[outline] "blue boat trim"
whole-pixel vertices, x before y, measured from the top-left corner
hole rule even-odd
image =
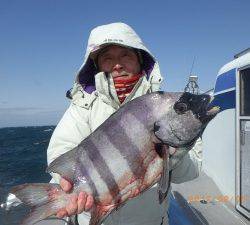
[[[212,106],[219,106],[220,108],[220,112],[225,110],[228,109],[235,109],[236,103],[236,92],[234,89],[233,91],[227,92],[221,94],[215,95],[213,101],[211,103]]]
[[[233,69],[221,74],[217,77],[214,93],[220,92],[231,88],[235,88],[236,86],[236,68]]]
[[[199,215],[193,206],[187,202],[187,201],[182,195],[182,194],[177,191],[175,191],[171,193],[169,200],[169,208],[168,212],[169,220],[169,225],[201,225],[208,224],[203,219],[203,218],[199,216]]]
[[[227,92],[234,91],[237,89],[234,87],[232,88],[231,88],[218,92],[217,92],[212,95],[214,96],[226,93]]]

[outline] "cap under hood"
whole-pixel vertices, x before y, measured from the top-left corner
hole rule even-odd
[[[84,88],[84,90],[90,93],[95,89],[95,85],[94,76],[99,72],[96,67],[92,58],[99,50],[108,45],[112,44],[116,44],[121,46],[133,48],[140,51],[142,58],[142,69],[146,72],[148,80],[152,83],[161,83],[162,79],[160,73],[158,64],[153,56],[150,52],[145,46],[140,38],[131,27],[126,24],[122,23],[112,23],[105,25],[99,26],[93,29],[90,34],[84,61],[78,72],[76,79],[76,83],[80,83]]]

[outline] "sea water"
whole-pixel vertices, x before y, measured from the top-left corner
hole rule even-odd
[[[51,136],[55,127],[53,126],[44,126],[40,127],[26,127],[4,128],[0,128],[0,203],[4,201],[10,188],[16,185],[27,183],[36,183],[47,182],[51,179],[50,175],[45,172],[47,165],[46,152],[49,142]],[[18,208],[7,212],[1,209],[0,210],[0,225],[14,225],[18,224],[26,212],[20,207]]]

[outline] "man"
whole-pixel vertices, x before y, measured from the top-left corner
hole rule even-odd
[[[115,23],[106,25],[93,29],[90,35],[84,62],[79,71],[73,88],[68,94],[72,101],[70,106],[57,126],[51,139],[48,149],[48,164],[60,155],[74,148],[100,125],[121,106],[127,102],[137,97],[147,93],[159,90],[162,79],[157,61],[145,46],[133,29],[124,23]],[[160,205],[158,201],[157,187],[155,186],[150,189],[138,197],[131,200],[120,209],[111,214],[104,223],[105,225],[130,224],[146,224],[150,225],[159,224],[168,224],[167,211],[167,199]],[[79,196],[75,196],[67,207],[58,211],[57,216],[62,217],[78,214],[78,221],[80,225],[87,225],[91,216],[86,211],[90,210],[94,201],[92,196],[87,196],[86,193],[80,193]],[[199,175],[199,161],[191,154],[186,154],[181,162],[172,171],[171,182],[178,183],[193,179]],[[72,187],[70,183],[56,174],[52,174],[52,182],[56,182],[60,184],[64,191],[70,191]]]

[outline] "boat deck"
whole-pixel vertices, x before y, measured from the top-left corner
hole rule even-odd
[[[192,220],[192,218],[196,216],[199,221],[198,223],[192,223],[194,224],[198,224],[225,225],[250,225],[250,220],[246,219],[243,215],[239,213],[231,203],[225,197],[227,196],[223,196],[218,188],[211,178],[207,176],[203,171],[200,176],[196,179],[192,181],[187,182],[180,184],[173,184],[172,189],[174,201],[172,203],[177,204],[184,215]],[[175,215],[173,215],[175,210],[171,210],[170,217]],[[172,223],[176,225],[182,223]]]

